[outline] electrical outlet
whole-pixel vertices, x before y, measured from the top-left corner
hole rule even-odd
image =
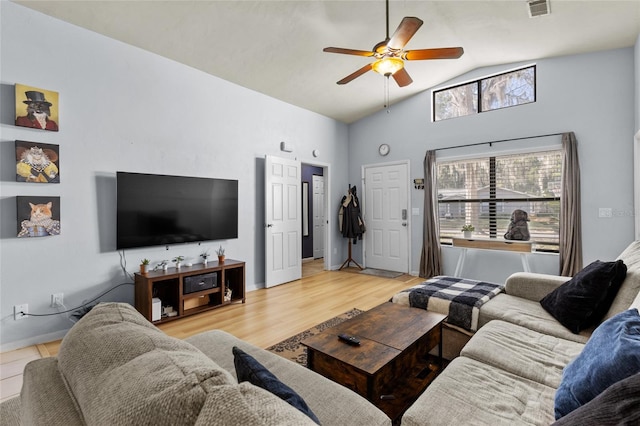
[[[56,293],[51,295],[51,307],[63,307],[63,293]]]
[[[28,304],[24,304],[20,305],[15,305],[14,308],[14,320],[17,320],[27,318],[28,310]]]

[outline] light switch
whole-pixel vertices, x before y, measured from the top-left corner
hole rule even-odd
[[[419,216],[420,214],[420,209],[418,208],[412,208],[412,215],[415,216]]]

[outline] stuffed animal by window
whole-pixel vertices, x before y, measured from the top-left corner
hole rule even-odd
[[[528,215],[526,211],[519,209],[513,210],[507,232],[504,234],[504,238],[508,240],[515,240],[528,241],[530,238],[530,234],[528,228]]]

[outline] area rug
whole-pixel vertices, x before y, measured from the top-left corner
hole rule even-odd
[[[361,274],[365,274],[370,275],[386,278],[396,278],[403,275],[403,273],[401,272],[390,271],[371,268],[365,268],[364,270],[360,271]]]
[[[349,311],[330,319],[311,328],[295,335],[277,344],[267,348],[267,350],[288,359],[305,366],[307,365],[307,348],[300,343],[303,340],[354,317],[364,312],[364,311],[355,308]]]

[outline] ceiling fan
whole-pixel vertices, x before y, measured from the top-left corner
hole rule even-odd
[[[386,39],[376,44],[371,51],[367,51],[332,47],[323,48],[324,52],[336,53],[377,58],[375,62],[369,63],[336,83],[340,85],[348,83],[372,69],[377,72],[387,77],[392,76],[398,85],[402,87],[410,85],[413,81],[404,67],[404,60],[458,59],[464,52],[463,47],[440,48],[412,50],[404,50],[404,47],[424,22],[416,17],[405,17],[391,37],[389,37],[389,0],[386,0]]]

